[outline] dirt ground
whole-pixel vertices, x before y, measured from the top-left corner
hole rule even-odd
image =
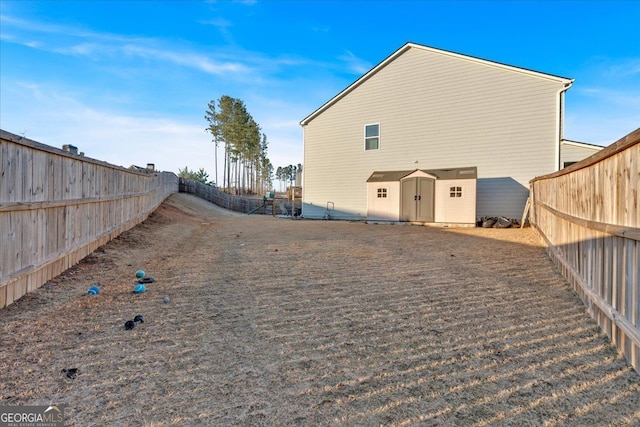
[[[103,247],[75,267],[0,312],[0,405],[64,405],[69,426],[212,426],[225,425],[378,426],[640,426],[640,375],[633,371],[586,314],[582,304],[554,268],[532,229],[442,229],[413,226],[386,226],[349,222],[292,220],[227,212],[189,194],[173,194],[148,220]],[[156,279],[143,294],[132,293],[138,268]],[[122,325],[139,313],[145,321],[128,331]],[[79,373],[71,380],[60,370],[78,367]],[[91,285],[100,285],[100,295],[90,296],[85,292]]]

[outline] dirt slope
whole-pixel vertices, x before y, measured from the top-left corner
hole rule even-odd
[[[583,305],[555,270],[532,230],[450,230],[411,226],[375,226],[360,223],[292,220],[229,213],[191,195],[177,194],[170,197],[145,223],[122,235],[50,283],[0,312],[0,405],[64,404],[69,426],[301,425],[488,426],[503,425],[568,426],[640,426],[640,377],[620,357],[585,312]],[[134,272],[141,268],[156,279],[143,294],[133,295]],[[139,313],[146,321],[127,332],[122,325]],[[69,380],[60,370],[79,367],[78,377]],[[102,287],[99,296],[88,296],[85,291],[94,284]]]

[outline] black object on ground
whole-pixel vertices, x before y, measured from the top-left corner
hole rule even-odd
[[[476,226],[484,228],[502,228],[519,227],[520,223],[518,220],[509,218],[505,216],[500,216],[498,217],[482,217],[476,221]]]
[[[138,282],[140,284],[145,284],[152,283],[154,282],[154,278],[149,276],[139,279]]]
[[[505,217],[498,217],[498,218],[494,225],[495,228],[510,228],[512,224],[510,219]]]
[[[125,330],[130,330],[134,328],[135,326],[135,322],[131,320],[129,320],[125,322],[124,327]]]
[[[78,372],[79,371],[78,368],[63,368],[60,372],[66,374],[67,377],[71,379],[74,379]]]
[[[495,218],[490,218],[485,218],[481,219],[481,226],[484,228],[492,228],[496,222],[498,220]]]

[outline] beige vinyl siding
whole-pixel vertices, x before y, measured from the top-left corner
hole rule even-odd
[[[582,160],[600,151],[603,147],[590,146],[586,144],[579,144],[573,143],[569,141],[563,141],[561,145],[561,162],[560,164],[563,168],[565,162],[577,162]]]
[[[478,166],[478,189],[477,214],[520,216],[528,193],[528,181],[532,178],[555,170],[555,144],[557,140],[557,94],[563,87],[563,82],[426,50],[411,47],[307,123],[305,127],[305,151],[304,216],[313,217],[320,206],[323,213],[327,200],[335,203],[336,217],[365,217],[367,201],[366,180],[373,170],[399,170],[415,168],[438,169],[468,164]],[[380,123],[380,149],[365,151],[362,128],[368,123]]]

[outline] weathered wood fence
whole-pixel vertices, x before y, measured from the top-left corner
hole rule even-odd
[[[0,130],[0,308],[4,307],[58,275],[107,242],[146,219],[169,194],[178,191],[178,178],[172,173],[142,172],[130,170],[61,150]]]
[[[640,372],[640,147],[640,128],[594,155],[561,171],[533,179],[530,184],[532,201],[531,222],[546,242],[549,254],[560,270],[583,300],[593,318],[636,370]]]
[[[231,210],[244,213],[249,213],[263,204],[263,199],[242,197],[229,194],[217,189],[216,187],[206,185],[197,181],[183,178],[179,178],[179,191],[192,194],[215,204],[221,207]],[[282,200],[276,200],[276,212],[286,214],[288,208],[287,203]]]

